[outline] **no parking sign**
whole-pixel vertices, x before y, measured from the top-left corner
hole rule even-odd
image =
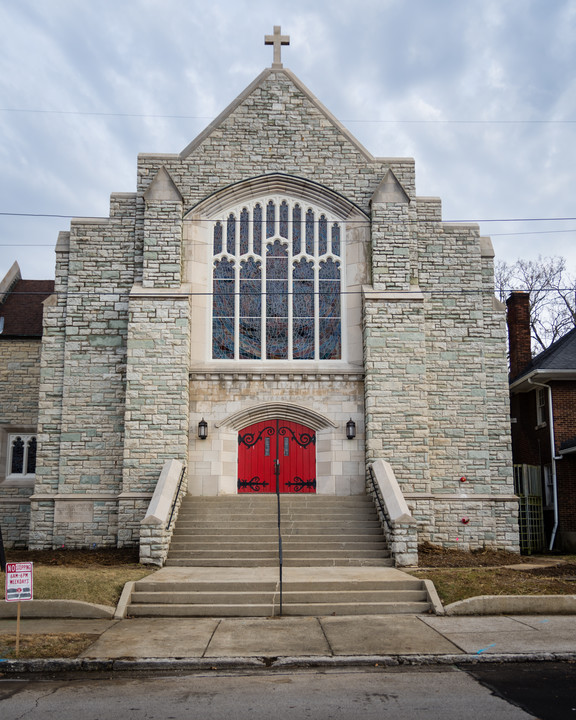
[[[28,562],[24,563],[6,563],[6,601],[21,601],[33,599],[33,563]]]

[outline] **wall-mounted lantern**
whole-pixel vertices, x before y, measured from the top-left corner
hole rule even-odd
[[[346,427],[346,436],[348,440],[353,440],[356,436],[356,426],[355,422],[351,419],[347,422]]]
[[[208,425],[206,421],[205,421],[203,417],[200,422],[198,424],[198,437],[202,440],[203,440],[207,439],[208,433],[207,428],[208,430]]]

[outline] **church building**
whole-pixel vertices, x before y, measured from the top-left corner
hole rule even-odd
[[[6,544],[33,548],[127,546],[139,544],[142,524],[166,461],[181,463],[187,495],[220,497],[246,493],[343,496],[366,495],[370,466],[383,459],[411,516],[418,542],[467,549],[487,547],[518,551],[518,504],[513,490],[504,307],[494,298],[492,245],[475,224],[444,223],[439,198],[416,195],[414,159],[372,156],[282,62],[281,47],[289,41],[277,28],[265,41],[273,46],[274,61],[180,154],[139,154],[136,191],[112,193],[108,219],[75,218],[57,240],[55,286],[43,304],[43,336],[21,362],[13,356],[17,338],[0,334],[2,410],[0,420],[0,522]],[[34,465],[27,469],[20,460],[34,439]],[[21,397],[28,398],[23,419]]]

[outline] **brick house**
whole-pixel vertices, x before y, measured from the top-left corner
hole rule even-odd
[[[143,519],[165,462],[175,459],[186,466],[185,482],[190,496],[216,496],[272,490],[275,481],[267,464],[271,455],[281,465],[292,452],[304,468],[283,479],[283,490],[339,496],[365,494],[367,467],[378,459],[388,461],[418,528],[418,540],[454,547],[518,549],[518,502],[514,496],[509,428],[504,306],[494,298],[492,245],[475,224],[443,223],[440,198],[417,196],[413,158],[373,157],[281,62],[276,59],[180,154],[142,154],[138,156],[136,192],[112,194],[107,219],[74,219],[57,240],[55,293],[45,305],[38,404],[25,420],[28,428],[38,420],[38,454],[33,491],[20,506],[18,522],[31,547],[138,544]],[[0,523],[15,522],[14,490],[0,481]],[[267,444],[264,430],[273,433],[276,442]]]
[[[507,301],[510,350],[510,383],[513,459],[515,467],[517,492],[524,497],[531,496],[536,504],[541,500],[544,537],[540,542],[535,538],[536,546],[574,552],[576,548],[576,328],[571,330],[544,351],[532,358],[530,339],[529,293],[514,291]]]
[[[40,357],[42,330],[43,302],[54,292],[54,281],[22,280],[19,265],[15,262],[0,285],[0,503],[4,511],[0,520],[4,540],[9,546],[25,547],[28,541],[27,524],[21,520],[29,516],[30,498],[33,491],[36,467],[36,438],[38,419],[38,396],[40,377]]]

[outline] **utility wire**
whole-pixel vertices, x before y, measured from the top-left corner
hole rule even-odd
[[[559,217],[536,217],[514,218],[494,218],[439,220],[441,224],[459,224],[490,223],[519,222],[551,222],[576,221],[576,217]],[[85,220],[108,220],[111,218],[104,216],[84,216],[64,214],[35,213],[0,211],[0,216],[14,217],[51,218]],[[228,218],[221,219],[215,218],[182,218],[183,222],[219,222],[223,225],[227,224]],[[340,221],[331,219],[327,221],[331,225],[335,224],[348,225],[369,224],[366,219],[353,220],[349,219]],[[400,218],[389,220],[393,222],[406,224],[423,222],[418,218]],[[155,220],[164,220],[171,223],[175,222],[173,218],[158,218]],[[255,221],[251,218],[242,221],[252,225]],[[301,220],[302,226],[307,222],[304,215]],[[264,216],[260,221],[264,226],[267,222]],[[319,223],[320,219],[313,219],[315,224]],[[240,219],[235,217],[236,221],[240,223]]]
[[[333,297],[334,295],[331,291],[323,292],[318,291],[302,293],[296,292],[263,291],[251,293],[239,292],[215,293],[211,291],[185,292],[180,292],[175,288],[168,288],[181,297],[206,297],[211,298],[215,296],[230,298],[234,296],[255,297],[269,296],[296,297],[304,296],[308,297],[312,295]],[[8,292],[7,295],[29,296],[42,295],[57,295],[63,297],[124,297],[128,298],[130,294],[129,290],[107,291],[60,291],[54,290],[49,292],[43,291],[18,291]],[[462,288],[451,290],[430,289],[430,290],[419,288],[418,293],[425,295],[494,295],[496,291],[481,288],[475,289]],[[533,293],[538,292],[573,292],[575,288],[553,288],[544,287],[540,288],[530,288],[529,292]],[[341,291],[337,295],[355,296],[362,295],[363,290]],[[401,293],[411,297],[415,292],[411,290],[385,290],[381,292],[392,292],[396,295]],[[511,293],[519,289],[512,287],[502,289],[502,293]]]
[[[345,123],[356,124],[473,124],[477,125],[502,124],[576,124],[576,119],[492,119],[488,120],[470,119],[404,119],[357,119],[341,120]],[[0,112],[13,113],[82,116],[139,118],[144,119],[175,119],[198,120],[213,120],[216,116],[204,116],[180,114],[158,114],[114,112],[82,111],[43,109],[11,108],[0,108]]]

